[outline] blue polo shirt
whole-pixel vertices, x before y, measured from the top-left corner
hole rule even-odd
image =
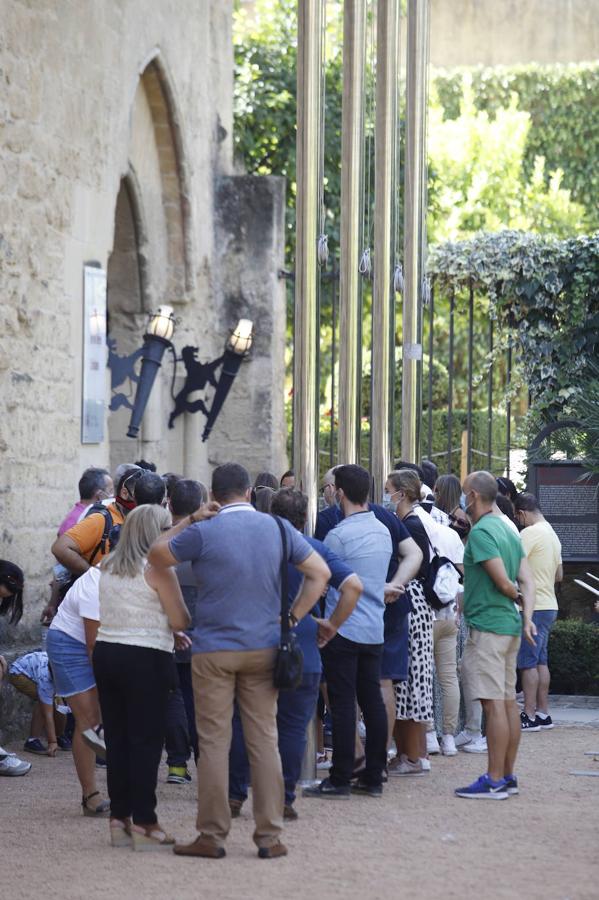
[[[319,673],[322,669],[320,654],[317,645],[317,633],[318,627],[312,615],[307,615],[299,623],[295,630],[296,635],[304,657],[304,665],[303,670],[305,674]],[[336,591],[340,589],[344,581],[354,573],[352,568],[343,561],[323,543],[315,538],[307,537],[306,540],[316,552],[320,554],[329,567],[331,574],[329,585]],[[294,567],[289,565],[289,600],[291,605],[295,599],[300,589],[303,577],[301,573]],[[321,610],[316,606],[313,611],[315,615],[320,616]]]
[[[326,537],[324,544],[346,563],[359,577],[363,584],[363,591],[354,610],[338,631],[341,636],[356,643],[373,644],[382,644],[384,637],[383,619],[385,610],[384,593],[388,569],[392,553],[392,543],[388,528],[379,521],[372,510],[352,514],[342,520]],[[337,602],[337,591],[329,590],[326,601],[326,615],[330,617]]]
[[[392,553],[387,574],[387,580],[390,581],[394,576],[399,564],[399,544],[411,535],[398,517],[392,512],[379,504],[369,503],[368,508],[388,530],[392,541]],[[327,507],[318,514],[314,537],[323,542],[327,534],[343,520],[343,511],[336,505]]]
[[[280,574],[282,548],[280,531],[274,517],[256,511],[248,502],[225,505],[215,517],[189,526],[169,542],[170,551],[178,562],[190,561],[197,588],[192,637],[192,653],[203,653],[224,650],[254,650],[278,647],[280,636],[281,583]],[[290,523],[283,520],[287,535],[288,562],[299,565],[313,552],[312,547]]]

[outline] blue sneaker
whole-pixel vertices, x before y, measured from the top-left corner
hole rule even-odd
[[[462,798],[504,800],[508,798],[505,779],[495,782],[490,779],[488,774],[484,774],[476,781],[467,787],[461,788],[455,790],[455,795]]]
[[[504,777],[505,789],[510,796],[517,795],[519,794],[518,780],[516,776],[512,775]]]

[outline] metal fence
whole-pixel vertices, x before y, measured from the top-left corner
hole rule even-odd
[[[510,476],[512,450],[518,421],[526,411],[527,400],[520,391],[513,399],[511,390],[517,371],[517,357],[512,336],[501,330],[494,317],[488,296],[476,290],[472,282],[465,286],[446,288],[432,278],[429,303],[422,310],[423,358],[421,369],[421,390],[420,441],[421,455],[434,461],[441,472],[453,472],[457,475],[480,468]],[[327,269],[321,271],[319,291],[320,342],[318,367],[320,411],[319,452],[321,473],[337,462],[337,427],[339,304],[339,264],[333,256]],[[396,323],[396,367],[394,417],[394,450],[400,453],[401,357],[401,301],[398,297]],[[367,384],[362,384],[362,431],[361,454],[363,465],[371,468],[369,408],[376,399],[370,396]],[[288,315],[293,323],[294,272],[281,272],[288,285]],[[370,299],[370,282],[365,281],[363,303],[364,332],[369,333]],[[366,354],[366,381],[368,377],[369,358]],[[291,433],[290,450],[294,444]]]

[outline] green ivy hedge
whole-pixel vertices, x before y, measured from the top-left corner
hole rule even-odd
[[[432,459],[437,465],[441,474],[448,473],[447,447],[448,443],[448,415],[446,409],[432,411]],[[493,410],[492,459],[491,470],[496,476],[504,473],[506,459],[506,417],[504,411]],[[488,418],[487,411],[474,410],[472,414],[472,448],[483,453],[472,453],[472,468],[487,468],[487,436]],[[463,409],[455,409],[452,415],[452,460],[451,471],[459,477],[461,458],[461,434],[466,429],[467,411]],[[321,430],[319,438],[320,458],[320,478],[330,465],[330,430]],[[421,457],[428,456],[428,413],[424,411],[421,421]],[[361,460],[363,465],[369,467],[369,434],[367,430],[361,434]],[[397,457],[400,453],[401,439],[400,420],[396,416],[395,425],[394,451]]]
[[[585,206],[592,229],[599,228],[599,169],[596,162],[599,157],[599,64],[589,63],[545,66],[534,64],[506,67],[463,69],[437,73],[433,80],[447,118],[458,118],[465,71],[471,78],[476,107],[492,115],[497,109],[508,107],[513,94],[517,95],[519,108],[530,113],[531,126],[525,154],[525,169],[531,175],[536,155],[546,159],[545,176],[558,168],[564,170],[563,187],[570,189],[572,198]]]
[[[549,637],[549,663],[551,674],[551,692],[556,694],[599,695],[599,626],[592,624],[587,624],[577,620],[557,621]]]

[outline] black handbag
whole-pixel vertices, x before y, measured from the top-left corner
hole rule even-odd
[[[303,653],[295,635],[290,629],[289,624],[288,573],[288,562],[287,539],[285,528],[278,517],[273,516],[280,530],[282,543],[281,582],[281,632],[280,643],[275,662],[273,678],[275,687],[281,690],[294,690],[301,684],[303,673]]]

